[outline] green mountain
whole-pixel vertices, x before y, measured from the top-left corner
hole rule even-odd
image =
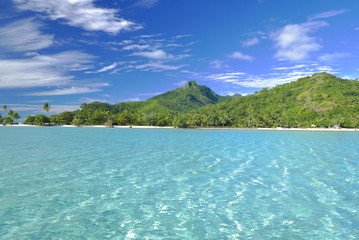
[[[224,97],[218,95],[206,86],[202,86],[193,81],[188,82],[184,87],[169,91],[142,102],[128,102],[111,105],[97,102],[82,105],[80,110],[70,113],[68,112],[53,116],[52,121],[56,123],[97,124],[111,123],[122,125],[149,125],[191,127],[217,126],[240,127],[307,127],[313,125],[330,127],[336,125],[343,127],[359,127],[359,80],[345,80],[326,73],[319,73],[298,80],[269,89],[265,88],[255,94],[247,96]]]
[[[215,104],[219,102],[231,98],[227,95],[226,97],[218,95],[209,88],[207,86],[199,85],[194,81],[188,81],[184,87],[169,91],[151,98],[145,101],[133,102],[128,102],[120,103],[112,105],[105,103],[95,102],[88,104],[82,105],[84,111],[89,110],[93,111],[99,109],[109,111],[113,114],[119,113],[125,110],[138,111],[142,113],[168,113],[187,112],[204,106],[208,104]]]
[[[145,101],[143,105],[141,110],[144,112],[183,112],[187,112],[204,106],[210,104],[215,104],[221,101],[228,99],[228,97],[219,96],[209,88],[207,86],[199,85],[194,81],[188,81],[184,87],[169,91],[149,99]]]
[[[359,82],[356,80],[345,80],[326,73],[320,73],[269,89],[265,88],[255,94],[226,101],[218,104],[214,106],[210,106],[200,109],[201,114],[224,111],[226,120],[220,121],[226,125],[240,127],[277,127],[281,126],[290,127],[296,127],[300,126],[305,127],[313,125],[322,126],[330,126],[339,125],[345,127],[350,127],[359,126]],[[217,122],[213,121],[208,125],[221,125]],[[196,110],[188,116],[195,114]]]

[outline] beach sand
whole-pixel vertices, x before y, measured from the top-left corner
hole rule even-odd
[[[281,127],[275,128],[239,128],[219,127],[197,127],[193,128],[183,128],[186,129],[209,130],[241,130],[264,131],[310,131],[333,132],[354,132],[358,131],[359,133],[359,129],[349,128],[279,128]],[[13,125],[6,125],[4,126],[13,127],[58,127],[73,128],[77,127],[92,128],[110,128],[110,127],[102,125],[83,125],[79,126],[71,125],[63,125],[43,126],[23,124],[15,124]],[[123,128],[146,129],[173,129],[177,127],[165,126],[113,126],[113,128]],[[0,127],[1,127],[5,125],[0,125]]]

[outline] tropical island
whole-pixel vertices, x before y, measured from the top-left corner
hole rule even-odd
[[[332,127],[349,128],[359,128],[359,82],[355,80],[346,80],[327,73],[318,73],[311,76],[301,78],[296,81],[277,86],[271,89],[265,88],[255,94],[244,96],[238,94],[231,96],[220,96],[206,86],[199,85],[194,81],[187,82],[184,87],[169,91],[151,98],[145,101],[131,102],[126,102],[111,104],[99,102],[83,103],[77,111],[67,111],[59,114],[48,116],[42,114],[27,117],[24,124],[35,125],[44,125],[48,124],[61,125],[71,125],[80,126],[84,125],[127,126],[170,126],[183,128],[188,127],[203,127],[276,128],[280,127],[289,128],[300,128],[317,127],[328,128]],[[12,124],[14,119],[19,119],[19,115],[11,110],[9,116],[1,119],[4,124]],[[44,111],[48,111],[51,106],[44,104]]]

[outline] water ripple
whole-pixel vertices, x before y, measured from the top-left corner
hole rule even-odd
[[[359,179],[358,162],[359,150],[356,145],[359,139],[357,133],[226,131],[125,129],[36,128],[21,129],[3,127],[0,133],[9,137],[0,140],[0,239],[12,239],[319,239],[359,239]]]

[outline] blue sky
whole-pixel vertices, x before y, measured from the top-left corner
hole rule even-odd
[[[50,114],[77,109],[82,102],[99,101],[111,103],[143,100],[183,85],[187,81],[194,80],[201,84],[206,85],[219,94],[224,95],[237,93],[250,94],[265,87],[269,88],[318,72],[328,72],[344,78],[355,79],[359,77],[359,4],[357,0],[310,0],[184,0],[178,1],[150,0],[1,0],[0,5],[0,105],[4,104],[23,115],[42,113],[42,103],[47,102],[52,106]]]

